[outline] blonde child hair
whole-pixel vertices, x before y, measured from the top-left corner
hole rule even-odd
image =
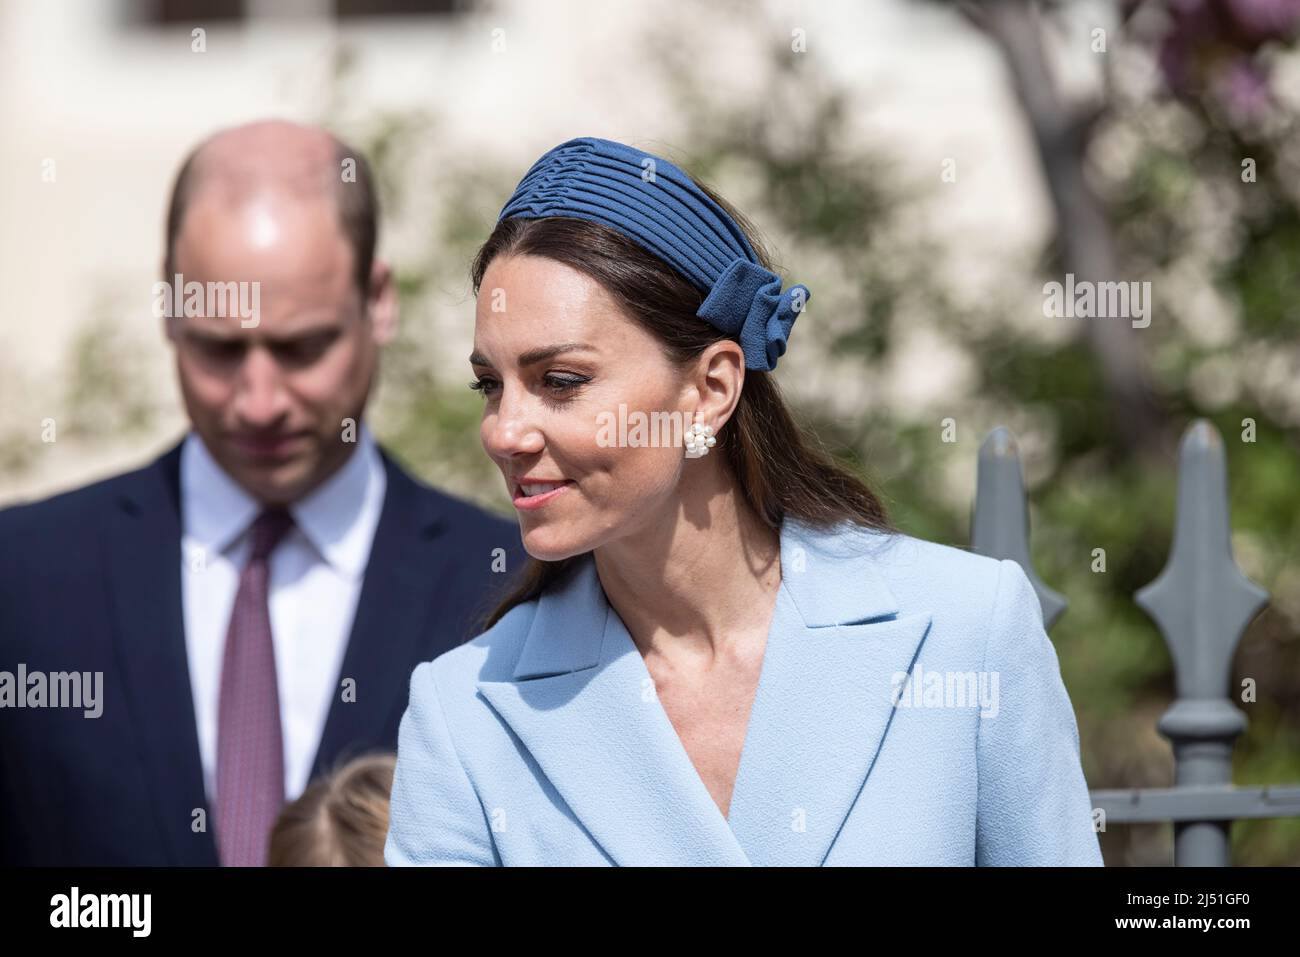
[[[390,798],[396,755],[386,753],[362,756],[313,781],[300,796],[283,809],[272,832],[268,854],[268,866],[385,866],[383,853],[388,827]]]

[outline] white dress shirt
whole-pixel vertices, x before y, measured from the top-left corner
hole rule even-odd
[[[339,471],[289,509],[296,523],[270,557],[269,602],[281,716],[286,800],[293,800],[305,790],[331,704],[342,694],[340,672],[386,490],[386,473],[372,437],[363,423],[356,448]],[[248,528],[261,509],[257,502],[221,469],[197,434],[190,432],[183,444],[180,466],[182,526],[182,600],[189,671],[206,790],[210,801],[215,800],[219,697],[225,642],[241,571],[250,552]]]

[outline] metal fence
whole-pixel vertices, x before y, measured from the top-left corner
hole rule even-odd
[[[1180,866],[1227,866],[1229,862],[1229,827],[1235,819],[1300,816],[1300,786],[1234,787],[1231,781],[1231,756],[1235,740],[1247,727],[1247,717],[1229,696],[1232,658],[1244,629],[1268,603],[1269,594],[1242,574],[1231,551],[1224,442],[1210,422],[1197,419],[1185,431],[1180,447],[1176,518],[1170,555],[1159,577],[1135,593],[1136,603],[1155,621],[1170,652],[1176,675],[1176,699],[1156,724],[1159,732],[1172,743],[1176,770],[1175,787],[1091,791],[1095,816],[1107,823],[1174,822],[1174,864]],[[990,433],[980,448],[971,550],[991,557],[1012,559],[1021,565],[1038,593],[1046,629],[1050,629],[1066,609],[1067,599],[1044,584],[1033,569],[1030,556],[1028,507],[1015,436],[1001,426]]]

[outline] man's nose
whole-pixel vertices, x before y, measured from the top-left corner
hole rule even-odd
[[[482,442],[489,455],[496,458],[506,458],[540,452],[545,444],[543,435],[538,423],[536,404],[524,389],[502,384],[499,400],[494,410],[484,418],[482,430]]]
[[[288,396],[282,373],[275,358],[263,347],[255,346],[249,349],[241,366],[235,398],[235,413],[242,422],[253,427],[270,427],[288,411]]]

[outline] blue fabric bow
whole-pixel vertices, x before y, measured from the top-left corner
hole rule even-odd
[[[785,351],[792,325],[812,294],[800,283],[782,292],[780,277],[762,266],[739,225],[678,167],[664,159],[610,140],[587,137],[570,140],[548,151],[527,171],[498,218],[570,217],[598,222],[617,230],[669,264],[706,295],[696,315],[740,342],[748,369],[771,371]]]
[[[770,371],[785,352],[791,327],[811,295],[806,286],[797,283],[782,293],[780,277],[756,263],[736,258],[720,276],[697,312],[698,316],[724,332],[737,336],[745,354],[747,368]]]

